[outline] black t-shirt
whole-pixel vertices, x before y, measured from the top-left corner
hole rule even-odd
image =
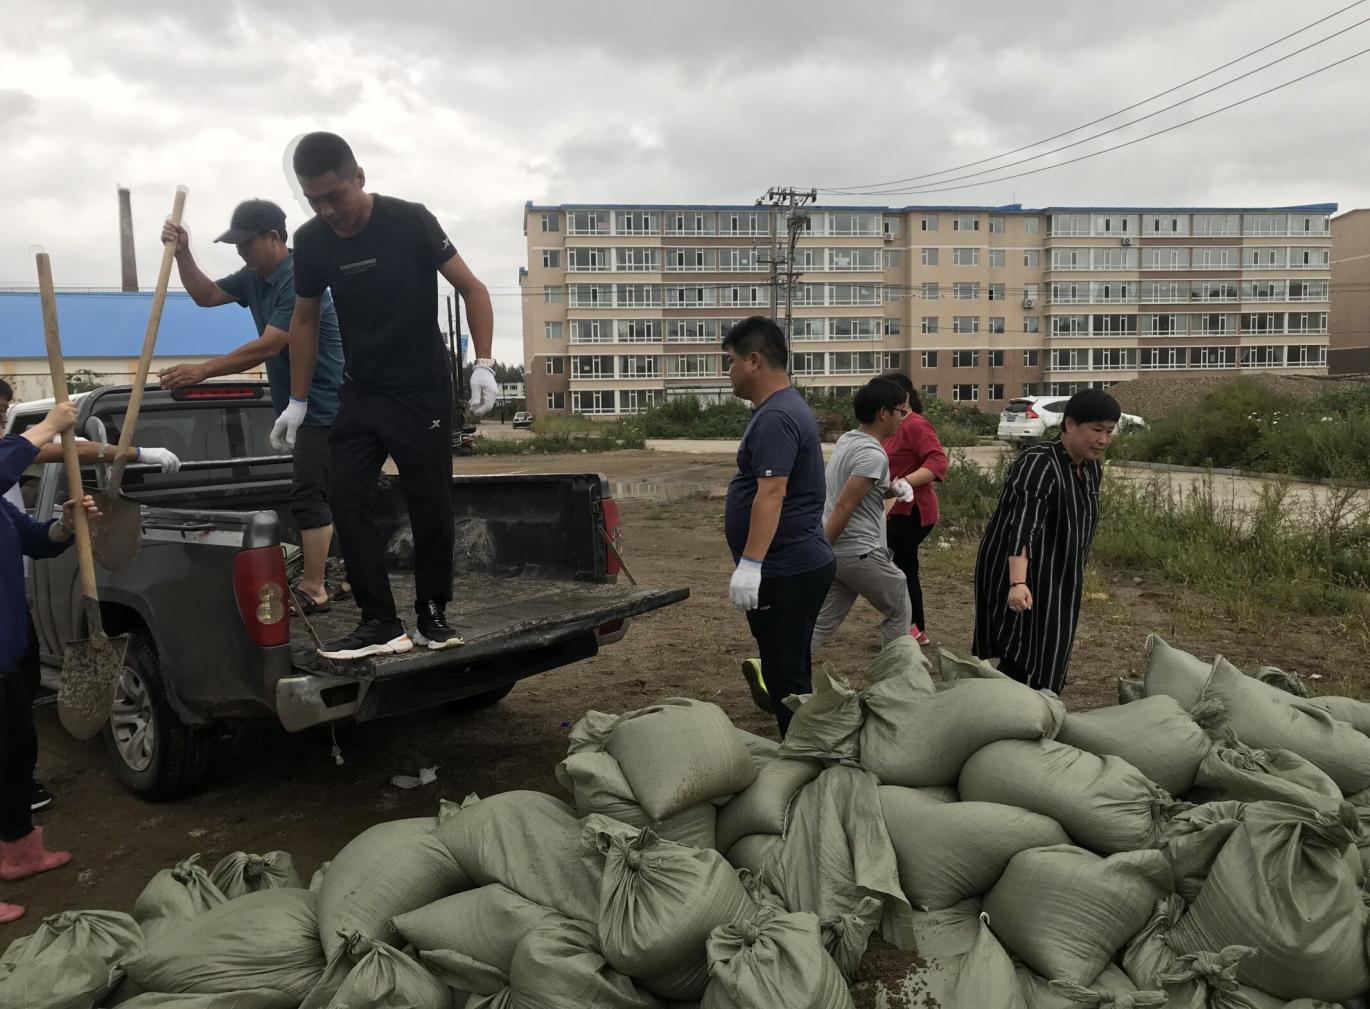
[[[437,268],[457,253],[431,212],[424,205],[374,194],[372,214],[365,228],[357,236],[338,237],[322,218],[315,217],[296,231],[294,251],[296,294],[316,298],[330,288],[341,331],[345,380],[369,388],[398,391],[433,387],[449,380],[450,367],[438,322]]]

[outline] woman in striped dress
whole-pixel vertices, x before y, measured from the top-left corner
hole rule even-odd
[[[998,658],[1000,671],[1034,688],[1063,689],[1077,625],[1086,563],[1098,520],[1101,461],[1121,414],[1117,401],[1101,390],[1086,390],[1073,395],[1066,405],[1060,439],[1030,447],[1010,467],[1000,499],[981,542],[975,568],[976,613],[973,651],[979,658]]]

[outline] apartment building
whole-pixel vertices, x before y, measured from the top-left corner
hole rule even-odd
[[[1333,253],[1331,272],[1333,293],[1330,318],[1329,374],[1370,374],[1370,209],[1354,209],[1332,219]]]
[[[998,410],[1007,398],[1106,386],[1147,373],[1271,369],[1325,374],[1327,367],[1332,203],[1286,208],[902,207],[820,207],[808,209],[797,248],[791,339],[792,371],[797,385],[842,396],[885,369],[905,370],[926,395]],[[607,416],[634,413],[678,395],[718,401],[731,395],[718,343],[732,322],[751,314],[783,315],[783,292],[774,307],[769,265],[787,230],[781,213],[754,206],[529,205],[524,210],[529,265],[520,272],[529,410]]]

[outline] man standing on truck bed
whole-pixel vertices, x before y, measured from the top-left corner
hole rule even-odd
[[[173,390],[200,383],[213,377],[243,373],[265,362],[274,409],[284,411],[290,399],[289,328],[295,300],[294,263],[288,241],[284,210],[270,201],[254,199],[239,203],[232,215],[229,228],[214,241],[234,245],[245,266],[215,282],[200,270],[189,248],[188,230],[166,221],[162,234],[163,242],[176,242],[175,258],[183,285],[199,307],[215,307],[234,303],[250,309],[259,336],[228,353],[197,364],[181,364],[159,372],[161,388]],[[329,595],[324,582],[326,561],[334,529],[327,499],[328,433],[337,410],[344,361],[332,298],[325,292],[320,313],[318,361],[308,393],[306,412],[293,447],[293,472],[290,509],[300,531],[304,568],[296,589],[297,605],[307,614],[328,609]]]
[[[332,291],[341,327],[345,362],[339,409],[329,440],[332,456],[329,495],[352,588],[362,617],[354,632],[321,648],[324,657],[346,659],[408,651],[414,643],[436,649],[463,644],[444,616],[453,585],[454,516],[451,495],[451,377],[447,353],[438,326],[437,273],[450,282],[465,301],[477,358],[471,377],[471,407],[478,416],[488,412],[499,396],[491,356],[493,310],[487,289],[469,270],[430,211],[423,205],[364,191],[365,177],[348,144],[336,134],[316,132],[301,137],[292,154],[292,165],[303,194],[318,215],[298,229],[295,248],[296,300],[290,328],[292,396],[273,429],[273,444],[291,445],[303,420],[319,342],[320,299],[326,288]],[[398,618],[386,568],[386,550],[374,514],[375,485],[387,455],[395,461],[402,481],[414,536],[417,629],[411,642]]]

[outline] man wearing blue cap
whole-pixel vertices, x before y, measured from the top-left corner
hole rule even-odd
[[[182,284],[198,306],[211,307],[235,303],[251,310],[259,337],[222,356],[196,364],[181,364],[159,372],[161,387],[172,390],[200,383],[211,377],[240,374],[265,363],[274,407],[279,414],[290,402],[289,326],[295,303],[294,257],[288,245],[284,211],[271,201],[254,199],[242,202],[233,211],[230,226],[215,242],[233,244],[245,265],[237,271],[214,282],[199,269],[190,251],[187,230],[168,221],[163,227],[162,241],[177,243],[175,256]],[[343,355],[337,319],[330,295],[325,290],[321,304],[318,359],[307,399],[307,411],[293,447],[294,467],[290,510],[300,530],[304,567],[296,591],[296,604],[307,614],[327,610],[330,598],[324,583],[325,567],[334,524],[326,495],[329,462],[328,433],[337,412],[343,369]]]

